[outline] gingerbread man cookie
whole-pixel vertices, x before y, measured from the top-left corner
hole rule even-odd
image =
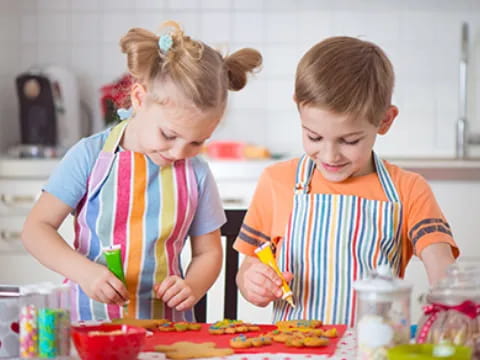
[[[159,345],[155,346],[155,351],[164,353],[168,359],[190,359],[199,358],[218,357],[231,355],[235,352],[230,348],[216,348],[216,344],[212,342],[203,343],[183,342],[177,342],[171,345]]]

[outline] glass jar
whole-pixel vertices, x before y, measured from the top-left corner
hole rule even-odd
[[[417,343],[449,344],[456,345],[466,345],[474,348],[474,353],[479,354],[480,320],[480,264],[470,261],[460,260],[448,267],[446,276],[431,289],[426,298],[427,304],[424,308],[424,314],[419,321],[416,340]]]
[[[379,360],[388,359],[387,350],[396,345],[409,343],[410,334],[410,307],[411,285],[405,281],[394,276],[389,266],[380,264],[367,278],[354,282],[354,288],[357,293],[357,310],[356,321],[357,343],[357,360]]]

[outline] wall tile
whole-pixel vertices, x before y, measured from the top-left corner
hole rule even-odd
[[[228,43],[231,37],[231,14],[226,12],[213,12],[209,11],[201,14],[201,40],[211,45],[218,43]]]
[[[14,42],[18,40],[18,33],[21,27],[18,23],[18,16],[1,12],[0,13],[0,42]]]
[[[263,13],[259,12],[234,12],[233,17],[233,23],[232,38],[234,42],[241,42],[252,43],[254,44],[263,42],[265,34],[265,17]]]
[[[204,9],[211,9],[218,10],[222,9],[223,10],[230,9],[232,4],[231,5],[231,0],[201,0],[201,7]]]
[[[54,11],[62,11],[67,10],[69,9],[71,0],[36,0],[37,2],[37,7],[40,12],[49,11],[53,10]]]
[[[269,111],[280,110],[291,110],[297,109],[293,101],[294,87],[294,83],[293,79],[289,80],[269,80],[267,87],[267,101],[266,106]]]
[[[101,16],[95,13],[81,13],[79,14],[72,14],[71,21],[71,40],[72,44],[82,43],[97,44],[101,43],[101,37],[99,36],[100,32]]]
[[[2,55],[0,57],[0,76],[7,76],[16,73],[19,69],[19,64],[18,60],[20,55],[20,46],[18,43],[6,42],[0,42],[0,48],[4,49],[8,49],[8,51],[2,51]]]
[[[167,5],[166,1],[158,0],[135,0],[135,6],[137,10],[161,10],[165,9]]]
[[[101,71],[104,77],[108,78],[112,81],[120,76],[127,71],[127,60],[126,55],[122,54],[118,45],[116,44],[103,44],[101,52]]]
[[[5,15],[9,14],[13,14],[17,15],[18,13],[21,9],[21,2],[17,0],[18,1],[4,0],[0,0],[0,14]]]
[[[260,109],[265,108],[266,90],[267,85],[266,81],[261,79],[260,76],[253,76],[255,77],[250,77],[244,89],[237,92],[230,92],[229,96],[230,100],[230,107],[233,112],[238,109]]]
[[[297,38],[297,16],[295,12],[290,13],[288,12],[283,13],[271,12],[267,12],[265,17],[266,27],[266,41],[272,43],[286,43],[295,42]]]
[[[71,9],[76,12],[79,11],[95,11],[100,9],[102,0],[72,0],[71,5]]]
[[[35,45],[22,45],[20,52],[20,66],[21,72],[26,71],[35,66],[38,64],[38,47]]]
[[[62,66],[70,66],[70,59],[71,53],[67,52],[64,46],[55,44],[43,44],[38,47],[38,64],[44,66],[42,65],[47,65],[54,64]]]
[[[135,8],[135,0],[102,0],[100,3],[104,10],[107,11],[126,10],[130,10]]]
[[[84,76],[90,76],[98,74],[100,67],[100,55],[98,51],[98,48],[95,44],[85,45],[78,44],[80,45],[72,45],[71,50],[71,65],[76,74]]]
[[[264,56],[264,65],[262,71],[262,76],[266,76],[270,78],[286,77],[290,79],[294,75],[298,63],[303,53],[296,51],[296,47],[289,45],[273,45],[269,46],[266,46]]]
[[[264,8],[268,11],[287,11],[291,14],[295,12],[298,8],[298,3],[297,1],[289,0],[264,0]]]
[[[69,40],[69,34],[70,34],[68,25],[70,21],[68,13],[43,13],[38,15],[38,41],[46,43],[63,43]]]
[[[168,3],[168,7],[173,10],[186,10],[184,9],[191,10],[195,10],[200,8],[201,1],[199,0],[169,0]]]
[[[303,153],[302,140],[302,135],[299,117],[298,118],[298,113],[295,109],[288,111],[269,111],[267,118],[266,144],[272,153],[288,154],[293,157]]]
[[[116,12],[118,13],[112,13],[104,14],[103,19],[101,19],[101,24],[100,28],[101,30],[100,39],[104,42],[113,42],[118,43],[121,37],[127,33],[129,29],[136,26],[135,21],[135,17],[125,13]]]
[[[234,9],[239,10],[259,10],[263,9],[264,4],[263,6],[264,1],[262,0],[231,0],[234,1],[232,5]]]
[[[22,15],[20,23],[21,31],[21,41],[24,43],[32,43],[37,42],[38,36],[38,30],[37,15]]]

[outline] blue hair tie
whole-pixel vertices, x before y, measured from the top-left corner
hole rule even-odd
[[[165,34],[161,35],[158,41],[158,44],[160,49],[163,53],[167,53],[169,51],[173,44],[173,39],[171,35],[169,34]]]
[[[120,118],[121,120],[125,120],[130,118],[131,117],[133,112],[133,108],[132,107],[128,108],[130,109],[120,108],[117,110],[117,114]]]

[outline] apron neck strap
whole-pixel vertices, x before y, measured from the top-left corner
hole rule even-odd
[[[118,147],[123,134],[128,123],[128,122],[129,121],[125,120],[119,123],[112,128],[104,144],[103,149],[104,152],[115,153]]]
[[[310,183],[316,166],[313,160],[305,154],[300,159],[297,166],[295,186],[295,194],[308,194],[310,190]],[[389,201],[397,202],[399,201],[399,197],[393,182],[383,162],[374,151],[373,154],[376,171],[383,189],[386,194]]]

